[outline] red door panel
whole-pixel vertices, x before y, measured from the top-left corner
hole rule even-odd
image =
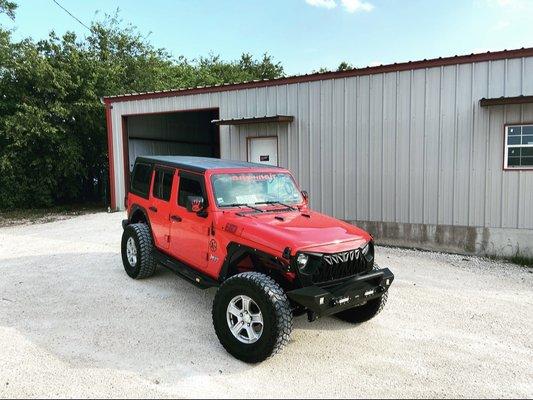
[[[205,218],[199,217],[194,213],[189,212],[181,207],[178,207],[177,213],[181,218],[181,222],[172,222],[171,227],[171,240],[172,244],[170,253],[175,257],[196,268],[203,269],[207,268],[207,255],[209,235],[208,227],[205,223]]]
[[[199,216],[194,212],[188,212],[185,206],[186,197],[189,195],[201,195],[206,199],[205,194],[205,190],[201,189],[204,177],[201,175],[186,174],[188,175],[180,175],[179,180],[177,202],[172,202],[171,211],[171,228],[170,232],[171,240],[171,245],[169,251],[172,256],[198,269],[206,269],[208,262],[208,252],[209,232],[211,220],[211,216],[203,217]],[[199,194],[198,190],[203,190]]]
[[[174,177],[174,171],[169,169],[156,168],[154,172],[153,185],[150,196],[150,200],[151,206],[147,209],[149,216],[153,235],[156,247],[162,249],[167,250],[170,246],[170,214],[171,208],[170,204]]]

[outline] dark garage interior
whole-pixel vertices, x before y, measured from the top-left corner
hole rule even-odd
[[[214,157],[220,158],[219,129],[216,124],[211,124],[212,120],[218,119],[219,115],[218,109],[209,109],[181,112],[163,113],[132,115],[123,117],[123,129],[125,148],[125,157],[126,163],[129,167],[129,173],[133,169],[135,158],[139,156],[150,155],[180,155]]]

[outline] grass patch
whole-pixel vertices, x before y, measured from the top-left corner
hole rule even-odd
[[[56,206],[48,208],[27,209],[5,210],[0,210],[0,227],[30,224],[51,222],[63,219],[68,219],[79,215],[107,211],[104,206],[97,204],[85,204],[81,205],[72,205]]]
[[[510,258],[509,257],[509,261],[513,263],[531,268],[533,268],[533,258],[520,255],[516,255]]]
[[[513,256],[504,257],[500,256],[487,256],[489,259],[497,261],[505,261],[518,265],[530,268],[533,268],[533,258],[518,254],[517,254]]]

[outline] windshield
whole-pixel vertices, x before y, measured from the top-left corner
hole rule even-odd
[[[212,178],[213,189],[217,206],[224,207],[243,205],[272,204],[280,203],[283,204],[294,204],[302,202],[302,196],[290,174],[286,173],[257,173],[216,174]]]

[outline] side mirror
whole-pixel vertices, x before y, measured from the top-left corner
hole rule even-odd
[[[309,195],[307,191],[303,190],[302,192],[301,190],[301,193],[304,199],[304,202],[307,204],[309,201]]]
[[[193,212],[198,213],[204,210],[204,200],[202,197],[198,196],[188,196],[187,198],[186,207],[189,212]]]

